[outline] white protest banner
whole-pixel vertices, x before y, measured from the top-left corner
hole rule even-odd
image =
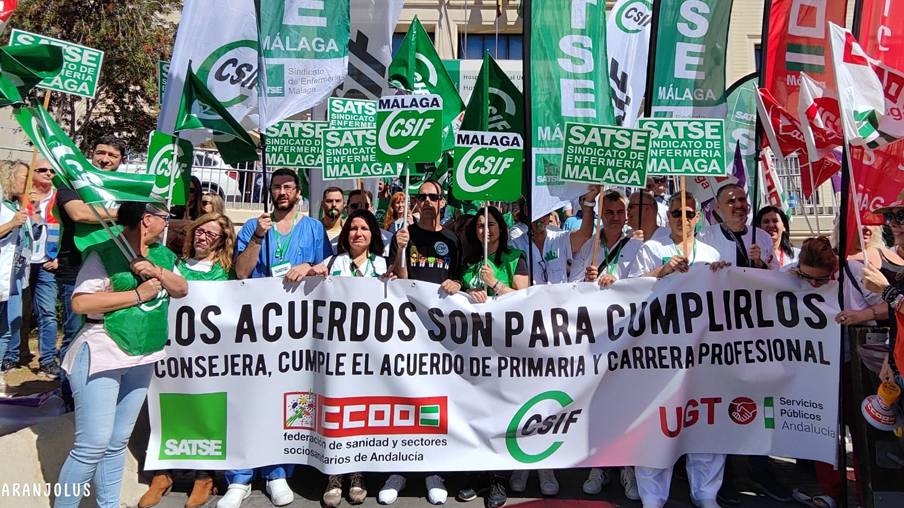
[[[815,289],[791,274],[736,268],[713,271],[699,263],[687,275],[621,280],[605,291],[590,283],[537,286],[474,305],[465,294],[440,297],[438,285],[414,281],[349,278],[308,278],[298,286],[276,279],[190,283],[189,297],[170,303],[171,342],[165,359],[156,364],[148,401],[152,426],[146,469],[235,469],[282,463],[309,464],[330,475],[355,471],[417,471],[496,470],[631,465],[669,467],[680,454],[696,452],[783,456],[835,462],[840,349],[836,282]]]

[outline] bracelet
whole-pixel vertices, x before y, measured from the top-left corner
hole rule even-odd
[[[892,302],[889,302],[890,306],[896,311],[900,310],[900,309],[904,303],[904,295],[900,294],[898,294],[894,299]]]
[[[136,288],[134,291],[136,296],[137,302],[136,306],[137,305],[140,306],[144,302],[142,302],[140,294]]]
[[[889,285],[883,292],[883,300],[888,303],[893,305],[893,300],[894,302],[901,293],[897,289]]]
[[[872,310],[874,318],[875,319],[877,319],[879,315],[879,313],[874,307],[870,307],[870,310]]]
[[[254,232],[253,237],[259,239],[259,240],[263,240],[267,234],[259,236],[255,233]]]
[[[156,277],[162,281],[163,272],[163,268],[162,267],[158,267],[159,271],[158,272],[158,277]]]
[[[493,285],[492,290],[493,288],[494,293],[499,294],[499,289],[497,289],[498,287],[502,285],[501,281],[496,280],[498,281]]]

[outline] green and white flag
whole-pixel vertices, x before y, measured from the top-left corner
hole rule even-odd
[[[455,85],[433,46],[428,35],[416,15],[410,27],[390,65],[388,78],[391,85],[408,91],[413,94],[435,94],[442,97],[443,107],[442,121],[443,133],[442,150],[448,150],[454,148],[455,142],[453,133],[457,128],[457,119],[465,108]]]
[[[36,45],[32,46],[14,46],[0,47],[0,95],[0,106],[24,104],[24,98],[30,90],[43,81],[59,74],[63,65],[63,57],[62,48],[50,45]]]
[[[662,118],[723,118],[726,111],[726,51],[732,0],[661,0],[652,94],[652,116]]]
[[[442,155],[443,127],[443,99],[438,95],[397,95],[384,97],[379,100],[377,115],[377,159],[383,162],[425,163],[438,161]]]
[[[487,53],[484,57],[484,61],[479,73],[461,124],[461,129],[471,131],[490,131],[516,133],[523,136],[524,132],[523,95],[491,56]]]
[[[46,36],[13,29],[10,36],[10,47],[26,47],[57,46],[62,50],[63,58],[60,72],[50,74],[37,85],[46,89],[89,98],[94,98],[97,90],[104,53],[103,51]],[[48,68],[55,67],[55,62],[48,62]],[[33,58],[31,63],[41,65]]]
[[[170,191],[171,175],[174,151],[178,149],[175,164],[177,173],[172,186],[173,197],[171,205],[186,205],[189,196],[190,186],[190,171],[192,166],[193,148],[191,142],[155,130],[151,134],[149,142],[147,174],[155,175],[155,184],[153,192],[160,195],[165,199]]]
[[[214,134],[213,139],[224,161],[228,164],[259,160],[254,142],[247,133],[204,85],[202,81],[195,75],[189,67],[186,73],[183,93],[179,111],[176,117],[174,132],[178,133],[182,131],[197,129],[210,129]]]
[[[523,146],[522,135],[515,133],[485,132],[460,130],[456,133],[455,166],[452,193],[459,200],[485,200],[516,201],[521,195]]]
[[[560,176],[566,122],[614,125],[615,121],[607,65],[605,2],[545,2],[532,2],[530,46],[532,134],[531,219],[535,220],[566,204],[570,200],[587,192],[587,184],[566,183]]]
[[[14,117],[41,154],[53,167],[55,173],[77,193],[85,203],[105,204],[109,208],[115,201],[133,201],[160,202],[160,196],[153,194],[155,179],[153,175],[112,172],[99,170],[93,166],[42,106],[26,108],[17,108],[14,112]]]
[[[260,74],[261,87],[259,102],[260,127],[264,129],[293,115],[314,107],[331,95],[332,91],[343,82],[348,72],[348,46],[350,33],[349,0],[260,0],[259,37],[264,69]]]

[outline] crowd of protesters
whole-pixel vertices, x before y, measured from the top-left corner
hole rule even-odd
[[[78,506],[83,493],[78,487],[93,480],[98,506],[118,506],[127,443],[149,387],[153,364],[165,356],[168,299],[186,296],[189,282],[278,277],[292,283],[316,276],[412,279],[435,283],[447,294],[466,293],[476,304],[535,285],[587,281],[605,289],[618,280],[636,277],[664,277],[688,271],[695,262],[715,271],[730,267],[780,271],[816,288],[837,278],[840,267],[836,243],[825,237],[809,238],[798,248],[791,245],[789,216],[779,207],[763,207],[750,221],[751,205],[744,187],[728,184],[718,190],[715,209],[721,224],[702,227],[697,199],[688,192],[667,195],[667,179],[651,178],[646,189],[627,196],[620,190],[592,186],[560,214],[550,209],[534,221],[522,200],[510,210],[486,204],[472,215],[462,214],[444,223],[447,196],[437,181],[425,180],[410,200],[381,180],[377,202],[369,191],[330,187],[323,191],[320,220],[300,213],[301,182],[295,169],[275,169],[268,182],[273,211],[247,221],[237,233],[218,194],[203,194],[200,180],[192,178],[187,205],[169,210],[163,203],[123,203],[114,210],[87,205],[74,190],[54,180],[52,165],[38,159],[27,197],[28,164],[6,160],[0,166],[4,202],[0,212],[0,349],[4,372],[18,365],[23,316],[36,317],[40,376],[61,380],[63,399],[75,413],[76,441],[60,473],[60,483],[72,486],[56,499],[56,507]],[[841,325],[896,323],[889,315],[904,309],[904,284],[898,276],[904,268],[899,246],[904,243],[904,200],[874,211],[883,215],[896,243],[890,249],[883,243],[881,227],[865,227],[866,253],[856,244],[845,264],[844,310],[835,317]],[[740,503],[726,455],[691,453],[682,458],[694,504],[703,508]],[[293,474],[294,464],[276,464],[261,468],[225,471],[227,489],[216,505],[220,508],[238,508],[250,494],[253,479],[262,478],[274,506],[288,505],[296,498],[287,481]],[[625,466],[615,470],[626,497],[648,508],[662,508],[668,498],[673,469]],[[461,490],[459,500],[470,501],[483,489],[488,508],[504,506],[508,491],[525,492],[532,471],[516,470],[507,477],[495,471],[484,484]],[[326,508],[340,505],[344,488],[351,503],[361,504],[368,494],[363,473],[329,476],[322,501]],[[768,457],[748,457],[749,479],[754,488],[779,501],[792,501],[792,492],[775,477]],[[116,171],[125,159],[125,147],[114,137],[103,137],[93,146],[92,163],[103,171]],[[814,506],[833,507],[841,500],[840,476],[830,465],[816,464],[816,473],[824,492],[807,500]],[[216,491],[211,471],[196,471],[186,507],[203,506]],[[157,471],[138,506],[155,506],[173,485],[173,471]],[[380,504],[392,504],[408,483],[404,474],[391,474],[377,494]],[[441,473],[426,474],[425,489],[430,504],[444,504],[448,496]],[[591,468],[582,489],[595,496],[611,481],[609,468]],[[548,497],[558,495],[560,485],[553,470],[538,470],[540,492]],[[108,212],[122,230],[118,242],[106,235],[99,223]],[[887,360],[880,377],[901,382],[893,361]],[[904,361],[904,347],[892,345],[893,360]],[[849,364],[842,377],[845,390],[852,390]],[[14,395],[0,375],[0,396]],[[856,414],[844,413],[845,424],[852,425]],[[166,246],[160,242],[169,228]]]

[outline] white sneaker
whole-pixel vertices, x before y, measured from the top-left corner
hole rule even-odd
[[[609,484],[610,480],[608,472],[601,468],[591,468],[588,478],[583,484],[582,489],[585,494],[591,495],[595,495],[599,494],[605,485]]]
[[[240,508],[242,502],[250,496],[251,492],[251,484],[240,484],[234,483],[229,485],[226,494],[218,501],[216,507],[219,508]]]
[[[530,472],[529,470],[515,470],[510,477],[509,482],[509,486],[512,491],[518,493],[522,493],[526,491],[526,486]]]
[[[445,503],[447,499],[447,492],[444,485],[444,481],[442,477],[438,475],[433,475],[426,477],[425,482],[427,490],[427,497],[429,502],[434,505],[441,505]]]
[[[556,478],[554,471],[550,469],[542,469],[538,471],[541,489],[541,493],[545,496],[554,496],[558,494],[559,490],[559,484]]]
[[[293,502],[295,497],[293,492],[287,483],[286,479],[281,478],[267,481],[266,490],[269,495],[273,505],[278,507],[287,505]]]
[[[634,467],[632,466],[621,467],[620,476],[620,482],[624,489],[625,497],[630,500],[637,501],[641,499],[638,490],[636,477]]]
[[[691,496],[691,500],[694,505],[699,508],[721,508],[721,506],[716,499],[706,499],[700,500],[696,499]]]
[[[378,502],[385,505],[394,503],[396,500],[400,491],[405,488],[407,482],[404,476],[396,474],[392,474],[386,481],[384,485],[378,494]]]
[[[2,374],[0,374],[0,398],[4,398],[13,397],[17,391],[16,387],[9,386],[5,381]]]

